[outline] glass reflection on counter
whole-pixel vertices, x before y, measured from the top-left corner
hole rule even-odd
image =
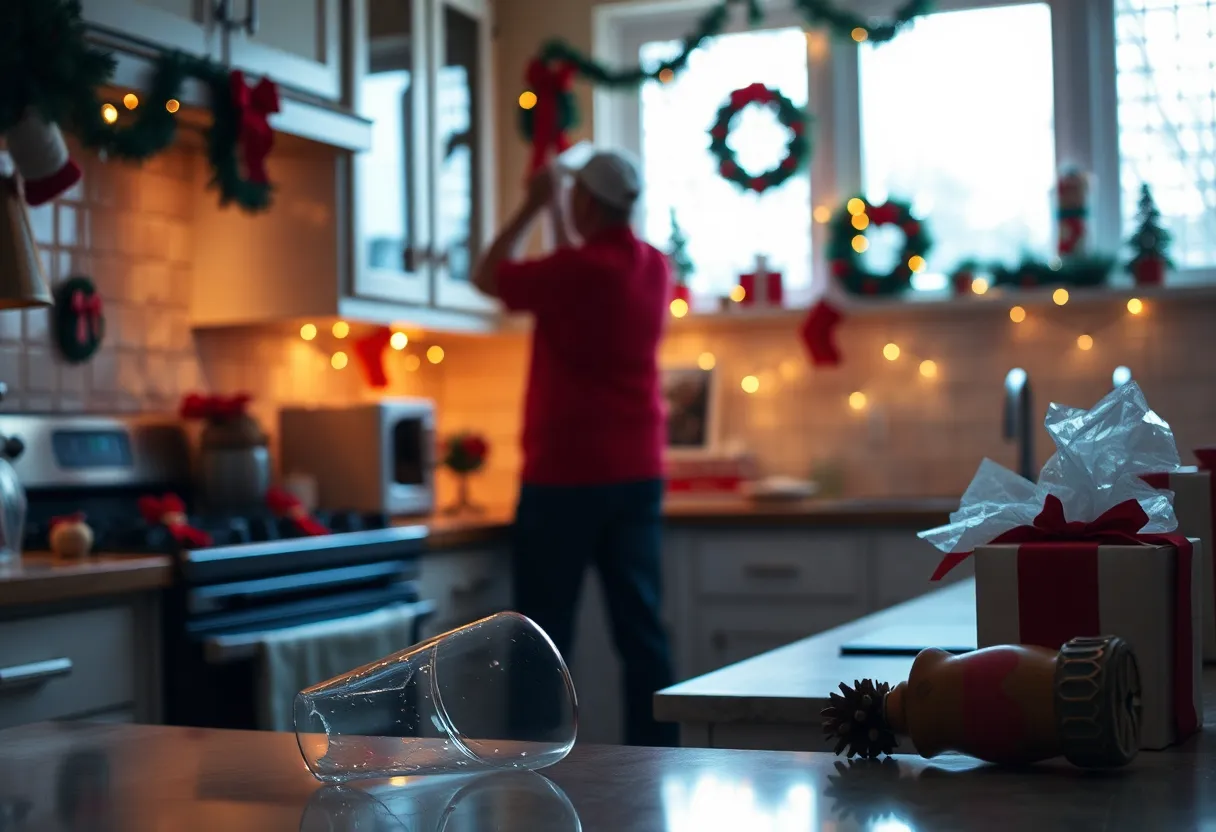
[[[746,830],[750,832],[802,832],[818,828],[816,792],[808,782],[796,782],[771,797],[759,794],[747,779],[731,779],[703,773],[690,782],[684,779],[668,779],[662,785],[662,800],[667,832],[713,832],[717,830]]]

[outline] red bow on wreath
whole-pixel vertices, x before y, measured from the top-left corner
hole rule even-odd
[[[87,294],[83,291],[77,290],[71,295],[72,312],[78,316],[76,331],[76,340],[79,345],[86,345],[91,338],[95,338],[99,335],[102,306],[102,298],[96,294]]]
[[[572,65],[564,63],[559,64],[553,69],[544,61],[535,58],[529,65],[525,76],[527,84],[537,97],[532,116],[532,154],[529,170],[530,177],[545,166],[550,150],[560,153],[570,148],[570,142],[560,123],[559,102],[561,96],[570,92],[575,71]]]
[[[235,70],[230,73],[230,85],[233,105],[237,111],[240,128],[239,140],[243,151],[247,179],[255,184],[264,185],[270,181],[264,164],[274,144],[274,133],[268,122],[269,115],[279,112],[280,106],[277,85],[266,77],[252,87],[248,86],[241,71]]]
[[[138,509],[146,522],[165,526],[178,544],[186,548],[203,548],[212,545],[212,539],[210,535],[189,525],[185,512],[185,506],[181,498],[174,494],[168,493],[160,497],[145,496],[138,499]]]
[[[318,521],[311,517],[299,499],[285,490],[277,488],[272,488],[267,491],[266,500],[268,506],[277,517],[289,518],[302,534],[312,536],[330,535],[331,531]]]

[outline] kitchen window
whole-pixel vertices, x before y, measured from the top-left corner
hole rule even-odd
[[[773,3],[759,29],[747,26],[743,4],[736,4],[731,25],[692,56],[687,71],[668,84],[649,83],[637,92],[596,89],[596,140],[635,151],[641,159],[648,188],[640,220],[648,240],[665,247],[670,235],[672,209],[688,238],[696,292],[724,294],[761,252],[785,275],[791,299],[808,296],[829,280],[823,257],[827,229],[812,220],[816,207],[835,210],[854,193],[908,200],[927,220],[936,244],[926,271],[914,277],[917,290],[944,290],[947,273],[965,259],[1014,263],[1027,254],[1046,259],[1055,252],[1054,191],[1059,169],[1072,164],[1091,174],[1091,246],[1124,259],[1142,181],[1151,184],[1165,223],[1175,236],[1173,253],[1181,281],[1216,281],[1216,2],[1202,0],[939,0],[936,10],[884,45],[841,43],[816,30],[804,33],[798,13]],[[708,149],[708,128],[729,91],[757,80],[780,90],[815,116],[812,169],[762,197],[741,193],[718,177]],[[597,57],[617,63],[653,66],[671,54],[708,6],[667,5],[609,5],[595,10]],[[746,167],[767,167],[777,159],[784,133],[762,113],[738,123],[731,142]],[[889,270],[898,251],[898,238],[879,231],[863,257],[871,270]],[[880,17],[897,5],[893,0],[856,0]]]

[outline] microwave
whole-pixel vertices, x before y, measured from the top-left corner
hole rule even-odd
[[[280,411],[279,437],[281,472],[286,477],[302,475],[316,481],[317,508],[334,511],[346,510],[393,515],[431,514],[435,507],[434,484],[436,453],[434,401],[423,399],[399,398],[337,407],[286,407]]]

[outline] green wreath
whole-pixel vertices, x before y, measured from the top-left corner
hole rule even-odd
[[[244,179],[237,156],[241,128],[240,113],[231,95],[228,69],[209,60],[172,52],[162,52],[156,60],[153,78],[128,125],[106,120],[97,90],[109,84],[116,66],[114,58],[88,41],[78,0],[4,0],[0,5],[0,79],[0,134],[9,131],[32,107],[46,120],[77,136],[83,146],[98,153],[127,161],[142,161],[167,149],[176,138],[178,109],[184,82],[193,77],[208,87],[212,124],[206,135],[208,155],[213,172],[212,184],[219,192],[221,204],[234,202],[252,213],[270,205],[271,186]]]
[[[91,280],[85,277],[70,277],[55,288],[54,327],[56,342],[64,359],[73,364],[83,363],[91,358],[98,350],[105,336],[105,323],[102,300]]]
[[[755,83],[731,93],[729,100],[719,109],[716,121],[710,130],[711,142],[710,151],[719,161],[719,175],[743,189],[759,193],[780,186],[805,164],[811,153],[811,144],[807,134],[807,127],[811,119],[806,111],[796,106],[783,94],[760,83]],[[747,171],[739,164],[735,153],[727,142],[736,117],[747,107],[752,105],[768,106],[774,109],[779,122],[791,132],[785,157],[769,170],[756,174]]]
[[[914,217],[907,203],[890,200],[875,207],[862,197],[854,197],[831,221],[828,245],[828,257],[832,274],[846,291],[852,294],[871,296],[899,294],[909,288],[913,273],[924,268],[924,258],[932,247],[932,242],[922,222]],[[860,265],[860,255],[869,245],[864,231],[872,226],[896,225],[901,229],[905,238],[898,263],[889,274],[883,275],[868,272]]]

